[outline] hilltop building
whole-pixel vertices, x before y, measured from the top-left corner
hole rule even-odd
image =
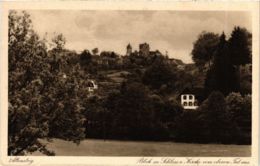
[[[164,55],[158,50],[152,51],[151,52],[150,47],[148,43],[145,43],[139,44],[139,51],[135,50],[134,52],[132,49],[132,45],[131,47],[130,43],[129,43],[126,48],[126,54],[127,56],[134,55],[132,56],[137,56],[150,57],[148,56],[154,57],[158,56],[163,56],[165,57],[165,63],[170,64],[168,65],[173,65],[177,66],[179,70],[184,70],[185,66],[183,62],[182,61],[178,59],[170,58],[168,56],[168,52],[167,50],[165,55]]]
[[[131,47],[130,42],[127,46],[127,50],[126,55],[129,56],[132,54],[132,45]]]
[[[150,48],[149,44],[145,43],[141,44],[139,46],[139,52],[141,56],[149,56],[150,52]]]
[[[158,50],[154,51],[150,51],[149,54],[149,55],[154,56],[161,56],[163,54]]]

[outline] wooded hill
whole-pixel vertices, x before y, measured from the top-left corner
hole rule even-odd
[[[50,49],[47,48],[47,41],[39,37],[32,27],[30,15],[25,12],[19,13],[13,11],[9,12],[8,40],[8,77],[9,81],[8,88],[8,155],[23,155],[26,150],[30,152],[38,150],[48,155],[55,155],[51,152],[38,139],[43,138],[60,138],[78,143],[83,139],[89,138],[104,139],[174,141],[208,143],[251,144],[251,85],[252,81],[251,68],[252,61],[251,57],[251,35],[246,29],[235,27],[230,38],[226,39],[225,34],[202,33],[194,43],[192,54],[195,64],[183,64],[178,60],[170,59],[157,51],[143,55],[135,51],[128,56],[120,56],[112,51],[98,53],[97,49],[93,49],[92,53],[86,49],[80,53],[65,49],[66,40],[62,34],[57,35],[52,40],[54,47]],[[195,111],[185,111],[178,100],[178,96],[186,88],[194,89],[198,87],[203,89],[199,108]],[[89,80],[95,80],[99,88],[93,93],[88,90]]]

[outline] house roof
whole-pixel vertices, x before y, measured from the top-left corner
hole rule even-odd
[[[172,62],[170,63],[175,63],[177,65],[184,65],[184,64],[181,60],[172,58],[168,59],[168,61]]]
[[[127,46],[128,49],[131,49],[132,47],[130,44],[130,42]]]
[[[201,87],[187,87],[183,89],[179,94],[177,98],[180,99],[180,96],[184,94],[194,94],[196,99],[200,101],[202,101],[204,96],[204,89]]]
[[[185,94],[195,94],[195,95],[201,91],[202,90],[204,89],[197,87],[190,88],[188,87],[184,88],[186,89],[182,89],[184,90],[180,93]]]
[[[150,55],[162,55],[162,53],[158,50],[154,51],[150,51],[150,53],[149,51]]]

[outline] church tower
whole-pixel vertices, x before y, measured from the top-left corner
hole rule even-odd
[[[131,47],[130,42],[127,46],[127,50],[126,55],[129,56],[131,55],[132,51],[132,45]]]

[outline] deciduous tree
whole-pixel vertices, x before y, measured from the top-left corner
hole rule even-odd
[[[58,137],[62,136],[69,140],[78,141],[84,137],[84,117],[81,113],[82,107],[81,99],[86,95],[82,81],[75,81],[75,78],[81,77],[79,72],[76,68],[72,68],[69,73],[64,73],[63,68],[59,68],[54,67],[57,63],[65,67],[65,60],[57,61],[47,55],[47,48],[44,40],[41,40],[37,34],[33,31],[29,14],[25,12],[19,13],[12,11],[9,14],[9,41],[8,45],[9,55],[9,72],[8,97],[9,101],[8,124],[8,155],[22,155],[26,152],[32,152],[38,150],[48,155],[53,155],[54,153],[47,150],[43,144],[39,140],[39,138],[45,138],[50,136],[54,137]],[[59,49],[53,50],[53,54],[58,53],[62,47],[58,46]],[[62,124],[66,121],[66,125]]]
[[[217,46],[219,41],[219,35],[211,32],[205,32],[205,31],[201,33],[198,38],[193,44],[193,49],[191,53],[193,61],[194,61],[196,65],[200,68],[204,67],[204,65],[208,63],[209,67],[211,66],[211,61],[213,60],[216,49]]]

